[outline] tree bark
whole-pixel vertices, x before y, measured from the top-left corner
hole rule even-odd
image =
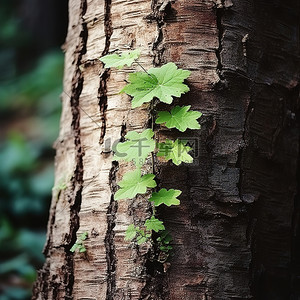
[[[37,279],[33,293],[33,299],[130,299],[134,300],[151,299],[204,299],[298,299],[300,267],[299,240],[299,113],[299,2],[291,1],[287,4],[278,1],[194,0],[160,1],[156,0],[122,1],[69,0],[69,27],[65,46],[65,67],[63,105],[60,134],[56,142],[56,186],[63,180],[68,181],[67,188],[59,191],[54,189],[48,225],[48,236],[45,250],[46,262]],[[105,70],[98,58],[117,49],[123,50],[129,47],[142,49],[141,63],[145,67],[156,66],[172,61],[182,68],[191,70],[192,74],[188,81],[191,91],[175,103],[188,104],[203,113],[202,129],[196,132],[188,131],[180,136],[188,139],[193,146],[194,164],[177,167],[157,161],[156,171],[160,186],[183,190],[180,207],[158,209],[158,214],[172,234],[174,249],[169,264],[162,264],[152,259],[156,255],[148,244],[137,248],[124,241],[125,230],[129,224],[148,217],[151,209],[146,198],[140,196],[133,200],[115,202],[114,197],[118,181],[130,167],[126,164],[114,162],[111,147],[113,142],[121,140],[128,130],[144,130],[149,124],[149,106],[132,110],[128,96],[118,93],[129,70]],[[78,233],[89,232],[85,244],[87,251],[82,254],[69,252]],[[159,140],[177,135],[176,131],[157,128]]]

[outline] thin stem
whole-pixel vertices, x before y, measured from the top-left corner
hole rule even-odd
[[[144,72],[150,76],[151,76],[143,66],[137,61],[134,62],[136,63],[141,67]]]
[[[151,119],[151,128],[154,133],[154,137],[153,138],[155,142],[156,138],[155,140],[154,124],[154,101],[152,98],[151,103],[150,109]],[[152,171],[154,175],[155,173],[155,156],[153,151],[151,152],[152,164]]]
[[[157,80],[157,78],[152,74],[148,73],[148,71],[137,61],[134,62],[139,65],[144,72],[150,77],[155,80]]]
[[[156,209],[154,204],[153,203],[152,210],[154,217],[156,213]]]

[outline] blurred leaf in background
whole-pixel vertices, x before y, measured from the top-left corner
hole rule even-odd
[[[63,55],[59,48],[66,34],[67,22],[67,0],[61,0],[16,0],[10,1],[0,0],[0,123],[0,277],[0,300],[30,299],[32,286],[36,276],[36,270],[42,266],[44,259],[42,252],[46,237],[46,229],[53,182],[53,164],[54,152],[52,145],[58,135],[61,106],[60,95],[62,93]]]

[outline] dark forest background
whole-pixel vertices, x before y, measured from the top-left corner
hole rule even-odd
[[[0,136],[0,290],[0,300],[30,299],[32,284],[36,276],[36,269],[40,268],[44,259],[42,252],[46,236],[46,229],[54,175],[53,162],[55,153],[52,146],[58,135],[61,106],[60,97],[62,90],[63,64],[63,54],[60,48],[64,41],[67,30],[67,0],[0,0]]]

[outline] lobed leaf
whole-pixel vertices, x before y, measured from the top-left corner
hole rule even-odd
[[[129,241],[135,238],[136,237],[137,231],[136,227],[132,224],[130,224],[127,229],[125,235],[125,240],[128,241]]]
[[[157,219],[156,219],[153,215],[150,219],[146,220],[145,225],[146,229],[150,231],[151,230],[155,231],[156,232],[160,231],[161,230],[165,230],[165,225],[164,227],[163,222]]]
[[[105,64],[105,68],[109,68],[114,67],[120,69],[122,69],[125,65],[130,66],[131,66],[134,61],[139,58],[140,54],[140,51],[141,50],[137,49],[132,51],[123,52],[120,54],[115,53],[106,55],[98,59]]]
[[[138,194],[143,194],[146,192],[147,188],[152,188],[156,186],[156,182],[153,180],[155,176],[154,174],[148,174],[141,176],[141,171],[140,169],[136,169],[136,170],[126,173],[123,178],[119,183],[120,188],[115,194],[114,198],[117,200],[129,198],[133,198]]]
[[[189,146],[185,146],[186,142],[178,139],[174,142],[168,139],[164,142],[160,143],[158,143],[158,150],[159,150],[157,154],[158,157],[163,157],[167,160],[172,160],[172,162],[176,165],[178,165],[182,163],[182,162],[187,163],[191,163],[193,162],[193,158],[187,153],[193,149]]]
[[[170,104],[173,100],[173,96],[180,97],[180,95],[189,91],[189,87],[182,82],[190,75],[190,71],[186,70],[178,69],[174,63],[171,62],[166,64],[159,68],[153,68],[149,69],[147,73],[141,72],[131,73],[129,76],[129,84],[124,87],[121,91],[133,97],[132,102],[132,107],[134,108],[140,106],[144,103],[149,102],[155,97],[159,99],[162,102]]]
[[[145,160],[148,156],[155,148],[155,142],[152,138],[154,133],[151,129],[147,129],[141,133],[138,133],[134,131],[129,132],[124,136],[127,141],[118,143],[113,150],[115,151],[114,157],[116,160],[133,161],[137,166],[143,165]]]
[[[203,114],[197,111],[189,111],[189,110],[191,106],[190,105],[188,106],[176,106],[170,111],[172,112],[164,111],[159,111],[158,113],[158,117],[155,122],[157,123],[155,124],[160,124],[165,123],[166,127],[169,128],[176,128],[180,131],[183,132],[187,130],[185,129],[200,129],[200,125],[197,120]]]
[[[180,202],[177,198],[182,192],[179,190],[175,190],[173,189],[167,190],[164,188],[157,192],[153,192],[151,198],[150,197],[149,201],[154,201],[154,205],[157,206],[164,204],[168,206],[175,205],[179,205],[180,203]]]

